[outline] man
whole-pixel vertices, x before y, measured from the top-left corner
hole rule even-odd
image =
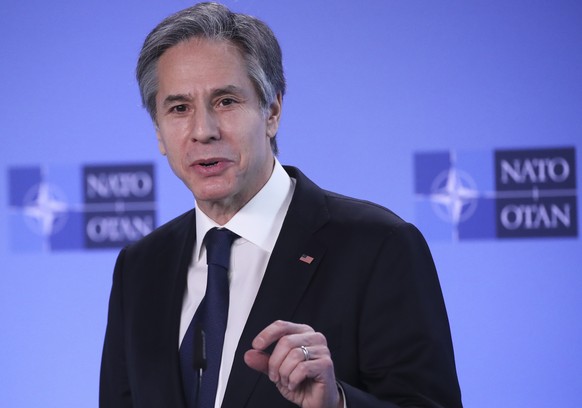
[[[280,48],[272,32],[264,23],[216,4],[203,3],[170,16],[151,32],[143,45],[136,72],[144,104],[153,120],[161,153],[166,155],[173,171],[193,193],[196,207],[121,251],[115,268],[101,372],[100,403],[102,407],[289,407],[461,407],[461,403],[446,312],[431,255],[420,233],[388,210],[376,205],[321,190],[294,167],[283,168],[275,158],[277,133],[285,88]],[[201,336],[193,340],[189,328],[198,325],[197,309],[206,302],[205,288],[211,284],[209,230],[226,228],[237,235],[230,251],[228,267],[229,305],[224,339],[220,341],[216,365],[217,380],[204,380],[203,362],[194,368],[191,347],[201,347]],[[213,382],[212,403],[200,403],[205,381]],[[186,379],[190,369],[195,380]],[[214,313],[209,306],[204,313]]]

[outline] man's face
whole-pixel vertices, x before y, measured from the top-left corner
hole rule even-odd
[[[272,104],[267,115],[260,107],[258,95],[247,73],[246,66],[239,50],[227,41],[215,41],[203,39],[193,39],[169,48],[159,59],[158,68],[159,89],[156,98],[156,128],[160,151],[167,157],[173,171],[193,193],[201,210],[216,221],[223,225],[262,188],[269,178],[273,168],[274,158],[269,141],[277,132],[281,109],[281,97]]]

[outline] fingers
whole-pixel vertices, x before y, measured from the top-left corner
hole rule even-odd
[[[329,353],[325,347],[317,348],[311,346],[308,350],[310,359],[306,361],[304,352],[299,348],[291,349],[287,356],[282,362],[278,369],[271,369],[278,374],[269,376],[271,380],[291,390],[295,389],[305,378],[312,378],[316,377],[319,368],[323,368],[327,362],[331,362],[331,358],[327,360],[320,358],[329,356]],[[251,368],[269,375],[269,361],[271,356],[263,352],[252,349],[246,352],[244,356],[245,363]]]
[[[252,349],[245,352],[244,356],[244,360],[247,365],[251,368],[260,372],[264,374],[268,374],[269,354],[256,350]]]
[[[278,383],[292,391],[296,389],[306,379],[317,379],[321,378],[323,373],[326,373],[328,368],[332,367],[330,355],[329,351],[326,346],[310,346],[305,348],[308,350],[309,360],[306,360],[304,352],[299,348],[293,348],[281,362],[278,367],[276,362],[270,362],[270,368],[276,373],[271,380]]]
[[[305,360],[305,355],[300,347],[323,346],[326,348],[327,343],[325,337],[320,333],[315,332],[312,328],[306,325],[282,321],[276,321],[267,327],[257,335],[252,344],[255,349],[262,351],[276,343],[268,362],[268,369],[267,374],[272,381],[278,382],[280,377],[281,367],[285,369],[284,374],[290,373],[292,367]],[[311,356],[312,360],[315,355]]]
[[[283,337],[289,335],[313,332],[313,330],[309,325],[299,324],[279,320],[271,324],[261,331],[254,339],[252,344],[253,348],[260,350],[264,350],[274,343],[278,341]]]
[[[280,381],[280,376],[288,377],[292,370],[301,363],[313,362],[329,355],[329,351],[327,349],[325,337],[320,333],[313,332],[283,336],[273,351],[269,360],[269,369],[268,374],[271,380],[275,382]],[[309,361],[306,361],[306,355],[301,346],[305,347],[309,356]]]
[[[333,364],[325,336],[315,331],[307,325],[283,321],[276,321],[260,332],[252,342],[253,349],[247,351],[244,357],[246,364],[250,367],[268,375],[269,379],[274,382],[283,396],[289,400],[300,406],[337,406],[340,399],[336,384]],[[272,353],[268,352],[272,347]]]

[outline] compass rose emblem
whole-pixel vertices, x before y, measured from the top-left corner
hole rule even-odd
[[[443,220],[447,222],[451,222],[455,226],[471,217],[475,211],[479,194],[474,180],[467,173],[453,167],[440,173],[433,182],[429,199],[436,214]]]
[[[26,222],[33,231],[42,236],[47,237],[54,234],[63,228],[67,220],[69,207],[62,192],[55,186],[45,182],[41,182],[30,189],[24,197],[23,213],[25,217]]]

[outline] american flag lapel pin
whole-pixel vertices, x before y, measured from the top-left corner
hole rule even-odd
[[[298,259],[301,261],[307,264],[311,264],[314,260],[314,258],[308,255],[304,254]]]

